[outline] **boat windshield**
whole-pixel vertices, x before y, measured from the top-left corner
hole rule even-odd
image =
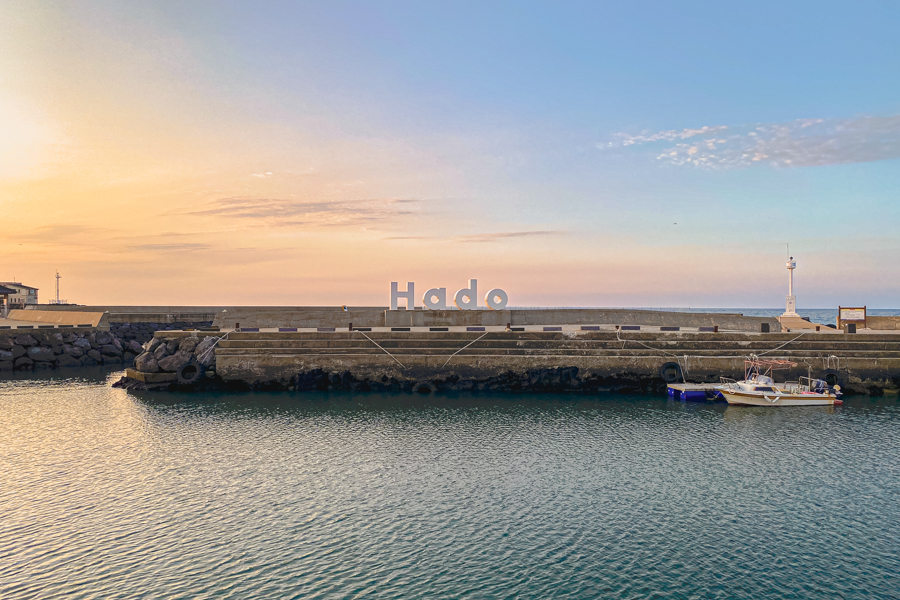
[[[774,392],[775,391],[772,387],[758,386],[754,388],[754,391],[770,392]]]

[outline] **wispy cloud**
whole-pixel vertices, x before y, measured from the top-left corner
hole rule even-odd
[[[446,239],[457,242],[472,243],[482,243],[502,241],[507,239],[531,237],[559,235],[565,234],[567,232],[550,230],[529,230],[527,231],[498,232],[475,234],[469,235],[448,237],[434,236],[391,236],[382,238],[388,240],[422,240],[431,239],[435,240]]]
[[[478,234],[463,236],[458,236],[452,239],[459,242],[478,243],[494,242],[508,239],[530,237],[541,237],[546,236],[559,235],[564,233],[560,231],[544,230],[530,230],[528,231],[500,232]]]
[[[140,244],[128,246],[128,250],[135,251],[162,252],[178,252],[204,250],[211,248],[210,244],[200,243],[149,243],[147,244]]]
[[[341,226],[362,224],[416,214],[419,209],[419,201],[412,199],[382,198],[347,201],[327,201],[309,202],[283,199],[249,198],[234,197],[220,199],[210,202],[206,207],[188,214],[199,216],[218,216],[248,220],[260,220],[271,226],[292,226],[304,224]]]
[[[678,142],[673,146],[656,151],[656,159],[665,164],[715,169],[745,168],[758,164],[765,164],[786,168],[867,162],[900,158],[900,115],[884,117],[862,117],[850,119],[800,119],[790,122],[737,127],[707,126],[698,129],[672,130],[655,133],[643,132],[637,135],[616,134],[615,140],[597,146],[603,148],[616,148],[673,141]]]
[[[251,174],[252,177],[259,178],[268,178],[273,176],[273,172],[264,172],[266,173],[262,173],[256,174],[257,173]]]

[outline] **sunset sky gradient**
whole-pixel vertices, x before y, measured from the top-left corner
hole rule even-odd
[[[508,291],[511,306],[612,306],[779,307],[786,293],[785,242],[799,262],[794,281],[799,308],[862,304],[887,308],[900,307],[900,61],[900,3],[869,2],[658,2],[38,2],[0,2],[0,278],[39,287],[43,302],[51,298],[55,269],[62,273],[62,297],[83,304],[386,305],[390,280],[415,281],[418,288],[463,288],[469,278]]]

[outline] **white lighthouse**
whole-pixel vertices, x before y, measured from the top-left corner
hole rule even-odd
[[[786,266],[789,272],[789,283],[788,294],[786,297],[786,312],[781,316],[788,317],[800,317],[796,311],[796,298],[793,292],[793,271],[796,267],[796,263],[793,257],[789,257]]]

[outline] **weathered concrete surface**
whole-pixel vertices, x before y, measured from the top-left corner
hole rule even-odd
[[[217,314],[212,325],[225,329],[233,329],[238,322],[242,328],[298,327],[297,328],[333,327],[337,329],[347,329],[350,322],[356,327],[384,327],[384,308],[376,307],[349,307],[346,311],[341,307],[233,307]]]
[[[306,389],[310,381],[354,389],[409,388],[422,384],[434,389],[516,389],[594,391],[605,389],[648,390],[664,386],[659,370],[665,363],[676,362],[690,382],[717,382],[721,376],[741,378],[745,359],[750,353],[797,362],[797,368],[778,374],[780,380],[796,380],[799,376],[829,377],[851,392],[877,394],[900,387],[900,335],[863,336],[840,334],[683,334],[592,332],[581,333],[493,332],[486,334],[413,332],[349,333],[263,333],[231,333],[216,349],[217,374],[224,381],[245,385]],[[564,370],[566,385],[546,383]]]
[[[872,330],[900,330],[900,316],[867,316],[866,321],[866,328]]]
[[[843,333],[841,330],[828,327],[824,324],[808,321],[801,317],[787,316],[776,317],[784,330],[789,332],[796,331],[818,331],[825,333]]]
[[[35,324],[72,325],[89,325],[94,328],[103,329],[109,329],[108,317],[102,312],[72,311],[39,310],[29,309],[13,309],[9,313],[7,318],[12,321],[26,322]]]
[[[762,323],[768,324],[771,332],[782,331],[779,323],[775,317],[748,317],[735,313],[694,313],[667,311],[621,309],[516,309],[510,311],[513,325],[615,324],[622,325],[672,326],[689,327],[701,327],[718,326],[721,330],[760,332]]]
[[[129,367],[126,371],[126,377],[127,377],[146,383],[154,384],[163,383],[174,382],[176,378],[175,373],[161,373],[157,372],[153,373],[145,373]]]
[[[152,323],[163,324],[211,322],[217,313],[234,307],[182,306],[91,306],[69,305],[41,305],[42,310],[61,312],[83,311],[90,312],[107,312],[109,323]]]
[[[455,326],[504,326],[508,323],[513,323],[512,310],[450,310],[442,311],[417,309],[419,310],[387,310],[384,314],[384,327],[410,327]]]
[[[456,310],[436,311],[421,309],[392,311],[377,307],[349,307],[346,312],[340,307],[234,307],[216,315],[214,325],[224,329],[233,329],[238,322],[241,327],[267,328],[290,327],[307,328],[324,327],[347,328],[350,322],[356,327],[504,326],[509,323],[515,326],[540,325],[594,325],[599,324],[696,327],[718,326],[724,330],[759,332],[763,323],[768,324],[771,332],[781,331],[781,326],[775,317],[746,317],[740,314],[672,312],[668,311],[603,309],[516,309],[496,311],[490,310]]]

